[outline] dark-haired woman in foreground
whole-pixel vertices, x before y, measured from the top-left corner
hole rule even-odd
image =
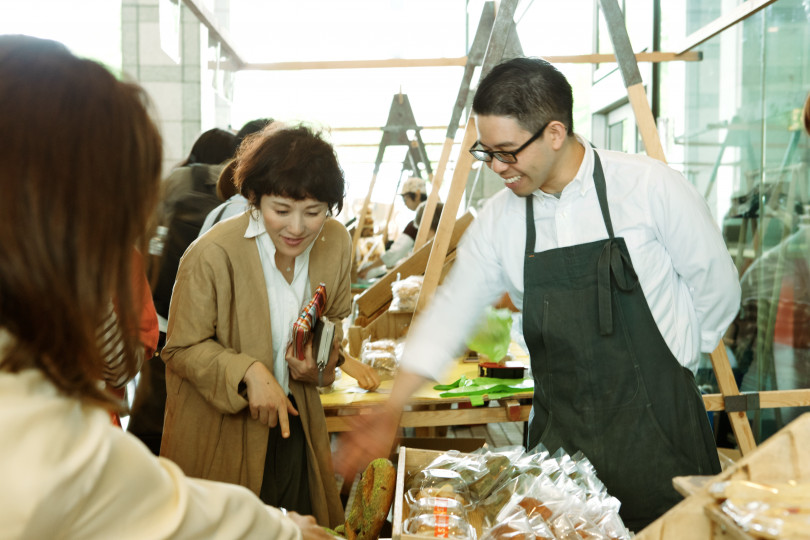
[[[5,136],[0,153],[0,320],[0,537],[24,539],[62,538],[69,539],[257,538],[329,538],[311,519],[266,506],[246,488],[189,478],[173,463],[155,458],[143,444],[110,423],[108,412],[121,404],[98,386],[105,366],[96,327],[108,314],[110,297],[115,298],[127,373],[134,374],[138,348],[138,299],[132,289],[132,246],[142,237],[156,201],[161,163],[161,138],[147,111],[145,94],[138,86],[120,82],[98,63],[77,58],[57,42],[22,36],[0,36],[0,132]]]
[[[342,208],[345,181],[332,146],[306,127],[269,128],[245,141],[239,150],[233,179],[253,210],[218,224],[192,244],[182,260],[172,296],[166,344],[162,356],[167,365],[167,406],[161,454],[178,463],[188,475],[241,484],[256,492],[265,502],[315,516],[322,526],[335,526],[345,520],[335,481],[325,420],[317,388],[318,373],[309,347],[304,362],[293,357],[290,346],[292,324],[319,284],[325,282],[327,295],[324,316],[336,322],[338,344],[342,337],[340,320],[350,313],[351,240],[344,226],[330,216]],[[327,369],[333,378],[340,351],[335,347]]]

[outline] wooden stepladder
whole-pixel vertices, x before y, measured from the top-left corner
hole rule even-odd
[[[469,93],[475,68],[482,65],[491,35],[495,36],[493,29],[495,17],[495,2],[489,1],[484,4],[478,26],[472,44],[468,53],[464,71],[458,94],[451,116],[442,150],[425,208],[422,223],[431,223],[439,197],[439,193],[460,122],[465,108],[469,111],[470,101]],[[513,20],[504,33],[499,27],[499,37],[503,37],[500,60],[522,56],[523,52]],[[423,228],[418,231],[414,244],[414,251],[426,242],[429,232],[429,228]],[[502,1],[501,10],[505,6]]]
[[[453,174],[451,184],[434,239],[423,281],[423,285],[417,302],[416,314],[423,310],[435,292],[440,280],[454,224],[474,159],[467,151],[474,143],[477,137],[475,120],[471,115],[467,121],[459,154]],[[519,48],[514,16],[518,0],[502,0],[493,23],[481,71],[481,77],[485,76],[495,65],[503,60],[510,50],[514,51]],[[518,51],[515,56],[522,54]]]
[[[421,126],[417,126],[407,95],[400,92],[394,95],[386,124],[382,129],[383,133],[375,163],[373,174],[362,208],[357,217],[357,224],[353,237],[353,257],[357,258],[357,247],[365,219],[368,213],[371,197],[375,186],[378,173],[384,156],[385,150],[388,146],[404,146],[409,147],[405,162],[412,161],[415,168],[418,161],[423,163],[429,176],[433,174],[421,135]],[[413,140],[409,138],[408,131],[414,132]]]

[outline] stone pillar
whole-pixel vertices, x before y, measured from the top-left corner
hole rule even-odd
[[[215,96],[208,67],[208,31],[181,0],[122,0],[122,69],[125,77],[135,80],[146,89],[154,103],[160,128],[164,139],[164,176],[187,156],[194,142],[203,131],[216,127],[228,127],[231,106]],[[161,22],[170,28],[162,37],[170,41],[161,45]],[[226,4],[218,13],[228,12]]]

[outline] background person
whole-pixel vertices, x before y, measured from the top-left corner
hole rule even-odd
[[[303,362],[294,357],[289,346],[291,326],[320,283],[326,284],[327,299],[323,315],[336,323],[336,345],[342,341],[342,319],[350,314],[351,238],[342,223],[330,217],[342,209],[345,181],[332,146],[308,128],[302,126],[267,130],[248,138],[238,150],[235,183],[250,202],[252,211],[219,224],[192,244],[181,262],[172,298],[166,346],[161,355],[167,366],[167,404],[161,454],[178,463],[188,475],[241,484],[251,489],[266,502],[314,515],[320,524],[333,527],[345,520],[337,490],[324,414],[316,384],[318,372],[309,346]],[[323,382],[330,385],[340,355],[335,347],[327,369],[332,375]]]
[[[394,268],[397,264],[408,256],[413,252],[414,240],[407,234],[403,233],[385,253],[380,258],[368,263],[357,273],[360,278],[379,277]],[[428,235],[426,241],[432,239],[437,229],[443,207],[443,203],[437,202]],[[416,210],[413,221],[408,224],[413,227],[418,233],[426,203],[422,201],[419,205]]]
[[[358,271],[358,278],[377,277],[385,273],[382,269],[383,264],[389,270],[405,257],[410,254],[413,248],[418,230],[418,225],[412,219],[406,226],[400,235],[388,246],[386,250],[379,258],[364,264]],[[400,195],[409,211],[416,211],[427,199],[425,181],[418,177],[410,177],[403,184],[400,191]]]
[[[345,438],[338,462],[344,476],[375,452],[384,455],[390,448],[398,415],[413,392],[427,379],[437,379],[462,348],[484,310],[506,291],[523,314],[523,332],[530,356],[535,388],[528,435],[529,449],[542,442],[550,451],[584,452],[610,493],[622,502],[621,515],[630,529],[640,530],[681,499],[670,484],[674,476],[716,474],[720,466],[707,415],[692,374],[701,353],[713,351],[738,310],[740,294],[737,272],[704,200],[680,173],[649,157],[594,149],[573,131],[573,95],[568,81],[552,65],[540,59],[518,58],[496,66],[480,83],[473,102],[479,139],[469,151],[503,179],[505,189],[493,195],[463,236],[453,268],[427,310],[412,326],[386,413],[362,421],[368,423]]]
[[[199,232],[200,236],[209,230],[212,226],[218,222],[243,213],[249,209],[249,204],[246,198],[239,193],[234,183],[234,173],[236,162],[231,159],[220,172],[216,186],[216,192],[219,199],[224,201],[207,215]],[[237,148],[241,145],[242,141],[247,137],[262,130],[275,122],[270,118],[262,118],[248,121],[239,131],[236,136]]]
[[[193,539],[209,537],[241,539],[283,538],[331,538],[310,518],[268,507],[243,487],[188,478],[172,462],[155,458],[138,440],[110,424],[108,411],[122,404],[99,387],[105,363],[95,330],[108,311],[110,298],[115,298],[128,373],[133,373],[140,342],[138,294],[133,289],[132,246],[143,237],[156,200],[161,164],[161,138],[147,111],[145,92],[136,85],[119,82],[100,64],[75,57],[62,44],[28,36],[0,36],[0,129],[6,136],[0,150],[4,166],[0,171],[0,299],[0,516],[0,536],[18,539],[64,538],[69,539]]]

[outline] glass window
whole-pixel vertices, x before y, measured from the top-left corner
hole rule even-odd
[[[808,163],[810,145],[798,119],[810,85],[810,55],[806,44],[810,39],[810,10],[802,0],[780,0],[697,47],[703,60],[662,68],[662,117],[678,118],[680,99],[676,93],[683,92],[683,125],[676,126],[674,140],[682,170],[705,197],[720,223],[727,245],[741,275],[742,299],[741,311],[726,337],[729,354],[741,391],[810,389],[810,239]],[[763,440],[806,409],[784,408],[749,412],[757,440]],[[684,25],[688,34],[721,15],[719,6],[699,0],[687,0]],[[669,34],[669,44],[676,42]]]

